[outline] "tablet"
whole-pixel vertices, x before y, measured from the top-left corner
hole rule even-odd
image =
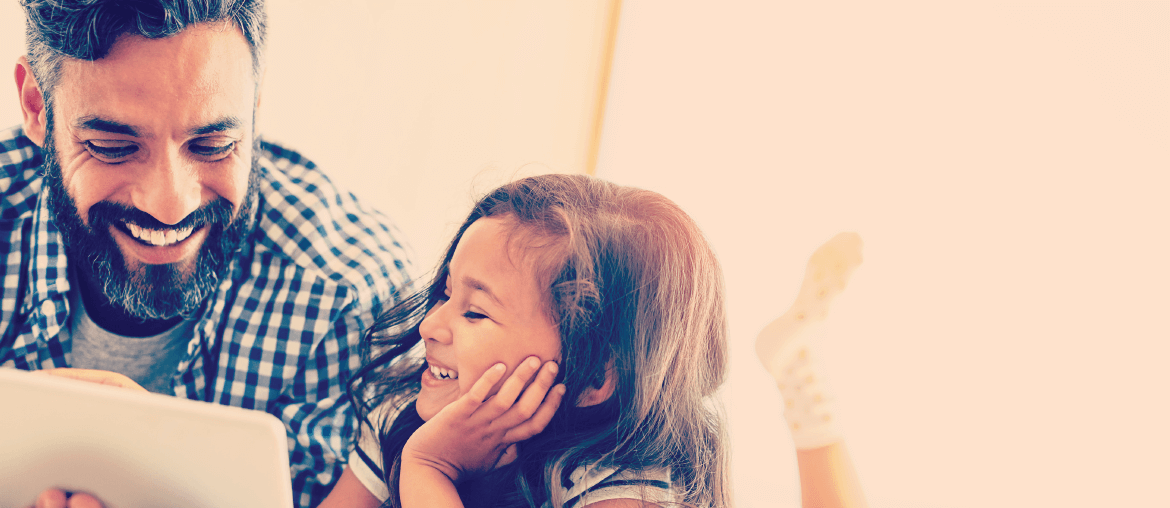
[[[235,506],[285,508],[293,506],[287,436],[283,423],[268,413],[148,393],[0,367],[0,508],[28,508],[42,490],[50,487],[93,493],[109,508],[147,508],[152,507],[199,508]]]

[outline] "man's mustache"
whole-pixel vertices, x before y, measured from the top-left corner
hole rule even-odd
[[[132,223],[142,228],[162,231],[173,230],[194,229],[204,226],[220,226],[225,229],[231,222],[233,207],[225,198],[221,197],[202,206],[174,225],[166,224],[156,219],[148,213],[136,208],[112,202],[104,201],[93,204],[89,209],[88,218],[89,226],[93,231],[105,230],[107,225],[119,225],[123,223]]]

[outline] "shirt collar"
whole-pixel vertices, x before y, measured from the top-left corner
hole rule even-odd
[[[62,300],[71,288],[68,276],[68,267],[62,235],[53,220],[48,201],[48,184],[42,186],[33,217],[31,243],[32,257],[29,264],[29,287],[32,295],[27,301],[32,305],[41,305],[47,300]]]

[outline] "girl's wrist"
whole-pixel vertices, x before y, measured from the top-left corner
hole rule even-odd
[[[405,449],[401,457],[400,468],[400,477],[404,478],[408,476],[417,477],[422,479],[441,478],[454,485],[460,481],[461,476],[459,471],[447,465],[412,454]]]
[[[404,508],[420,507],[425,506],[431,507],[462,506],[455,484],[456,480],[436,466],[419,461],[408,460],[404,457],[400,465],[399,478],[399,496]]]

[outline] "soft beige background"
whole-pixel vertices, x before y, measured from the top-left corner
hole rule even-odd
[[[734,352],[732,382],[727,388],[740,507],[794,506],[793,460],[788,437],[769,432],[780,413],[775,393],[752,358],[751,341],[764,324],[792,302],[807,254],[839,230],[857,230],[865,240],[865,261],[831,317],[837,338],[825,352],[860,475],[874,507],[1170,506],[1165,486],[1170,473],[1169,409],[1170,297],[1170,2],[945,1],[624,3],[598,175],[662,191],[693,213],[717,247],[727,276]]]
[[[839,230],[857,230],[866,241],[865,262],[833,313],[825,359],[841,402],[841,416],[868,496],[875,507],[1167,506],[1170,453],[1168,292],[1170,153],[1170,1],[788,1],[624,2],[598,171],[606,178],[663,192],[694,214],[724,262],[731,308],[733,374],[724,396],[733,432],[735,490],[739,507],[796,506],[798,497],[791,441],[780,429],[779,397],[752,356],[750,344],[758,330],[793,300],[807,254]],[[566,130],[588,107],[577,70],[552,68],[537,92],[467,91],[466,77],[521,73],[551,41],[585,39],[589,29],[566,33],[585,14],[497,12],[443,2],[440,13],[408,3],[349,0],[331,3],[272,1],[273,44],[263,113],[267,131],[301,150],[394,217],[408,232],[427,267],[474,194],[524,165],[577,171],[579,136]],[[476,117],[525,110],[535,103],[563,122],[515,134]],[[511,52],[486,65],[461,53],[461,33],[482,41],[508,38]],[[0,6],[0,34],[13,56],[19,51],[19,11],[9,0]],[[392,29],[413,13],[437,26]],[[16,123],[15,93],[10,91],[0,116]],[[533,144],[503,140],[509,136],[539,140]],[[430,72],[402,72],[430,62]]]

